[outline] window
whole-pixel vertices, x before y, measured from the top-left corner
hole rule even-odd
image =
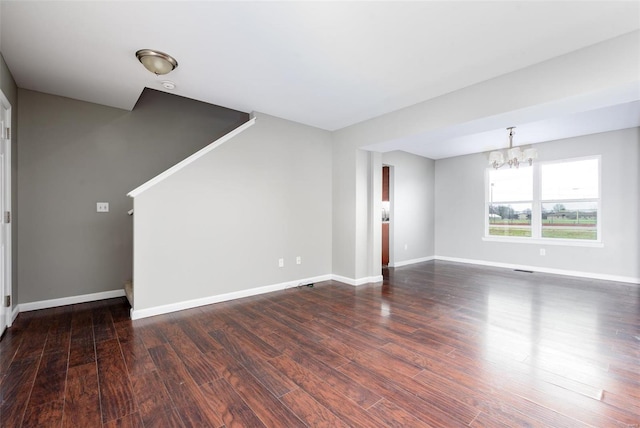
[[[500,236],[532,237],[531,225],[533,196],[533,175],[531,166],[516,169],[494,170],[489,171],[490,193],[488,222],[489,220],[489,235]]]
[[[488,170],[487,184],[486,237],[509,237],[563,241],[600,241],[599,230],[600,197],[599,174],[599,157],[546,163],[538,163],[531,166],[522,166],[516,169]]]

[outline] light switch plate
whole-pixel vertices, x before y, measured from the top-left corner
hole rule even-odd
[[[96,207],[96,212],[109,212],[109,203],[107,202],[97,202]]]

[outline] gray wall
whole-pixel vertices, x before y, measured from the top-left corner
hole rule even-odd
[[[391,186],[392,216],[390,225],[391,233],[390,251],[391,255],[390,264],[395,265],[399,263],[434,256],[435,252],[434,195],[435,161],[415,155],[400,151],[395,151],[382,154],[382,164],[391,166]]]
[[[333,241],[332,258],[333,273],[345,277],[356,278],[355,267],[355,259],[356,251],[355,246],[356,186],[354,173],[356,166],[356,149],[341,141],[337,140],[333,142],[332,161],[332,190],[333,220],[332,237]]]
[[[134,110],[130,112],[56,96],[20,89],[18,93],[20,142],[18,155],[18,266],[19,302],[24,303],[120,289],[125,281],[132,278],[132,218],[126,214],[133,204],[126,193],[249,119],[247,114],[148,89],[144,90]],[[98,200],[110,203],[110,213],[95,213]]]
[[[622,130],[544,143],[536,145],[541,161],[566,159],[584,156],[601,155],[601,213],[603,248],[509,243],[483,241],[484,227],[484,205],[485,201],[484,176],[487,165],[487,154],[477,154],[436,161],[435,201],[436,205],[436,254],[440,256],[528,266],[630,278],[640,278],[640,229],[638,219],[640,215],[640,128]],[[539,248],[546,248],[546,256],[540,256]]]
[[[375,175],[380,176],[381,155],[358,149],[347,132],[337,131],[332,133],[333,141],[333,160],[332,164],[333,190],[332,198],[333,202],[333,248],[332,252],[333,266],[333,274],[350,283],[364,283],[372,281],[381,281],[380,252],[375,249],[375,234],[379,232],[380,223],[379,204],[381,197],[381,186],[374,186]]]
[[[13,309],[18,303],[18,235],[17,231],[18,219],[17,211],[18,209],[18,200],[17,177],[18,159],[17,146],[18,138],[18,89],[12,75],[5,62],[4,59],[0,53],[0,88],[8,100],[12,107],[11,125],[12,133],[11,139],[12,167],[12,252],[12,305]]]
[[[255,288],[331,274],[332,220],[332,155],[331,136],[329,132],[257,113],[256,124],[193,163],[135,197],[135,247],[134,262],[135,311],[247,290]],[[285,258],[284,268],[278,267],[278,258]],[[303,257],[301,266],[294,263],[297,256]]]

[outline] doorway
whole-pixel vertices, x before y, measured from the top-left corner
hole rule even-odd
[[[382,256],[382,268],[388,267],[390,258],[390,190],[390,166],[383,166],[382,175],[382,238],[381,242]]]
[[[4,332],[7,327],[11,325],[11,303],[10,305],[12,283],[11,260],[11,143],[11,106],[7,99],[2,91],[0,91],[0,218],[0,307],[0,335]]]

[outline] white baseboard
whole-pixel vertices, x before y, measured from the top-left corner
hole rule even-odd
[[[426,257],[425,257],[414,259],[403,261],[393,263],[389,263],[388,267],[398,267],[419,263],[434,260],[436,256],[428,256]]]
[[[10,327],[13,323],[17,317],[19,315],[20,311],[19,305],[16,305],[11,315],[11,317],[10,322],[8,326]]]
[[[332,280],[344,283],[349,285],[356,286],[365,285],[363,284],[382,282],[384,277],[381,275],[376,276],[366,277],[355,279],[333,274],[331,277]]]
[[[441,256],[435,256],[436,260],[448,261],[471,264],[495,267],[513,269],[517,269],[568,276],[593,279],[628,283],[637,285],[640,284],[640,278],[622,276],[569,270],[523,265],[495,262],[481,260],[460,258]]]
[[[309,284],[331,280],[332,276],[331,274],[319,276],[270,285],[218,295],[210,296],[148,308],[135,310],[133,308],[130,313],[132,320],[144,318],[178,311],[236,299],[282,290],[304,284]]]
[[[20,312],[30,311],[55,307],[88,302],[124,296],[124,289],[118,289],[109,291],[95,293],[68,297],[48,300],[24,303],[19,304],[16,309]]]

